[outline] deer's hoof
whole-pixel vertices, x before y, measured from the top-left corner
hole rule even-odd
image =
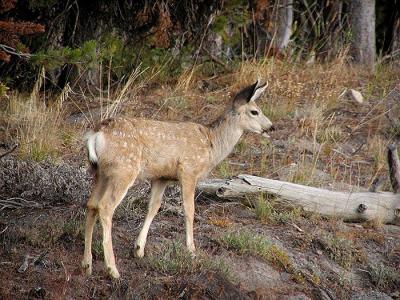
[[[192,256],[195,256],[195,250],[196,252],[194,244],[190,244],[192,245],[187,245],[187,248],[189,252],[190,252]]]
[[[107,270],[108,273],[111,278],[115,279],[119,279],[120,277],[120,275],[118,271],[115,267],[108,267]]]
[[[92,264],[83,260],[81,264],[82,268],[84,269],[86,277],[87,276],[91,276],[92,272]]]
[[[137,258],[142,258],[144,255],[144,247],[138,246],[140,245],[135,245],[134,256]]]

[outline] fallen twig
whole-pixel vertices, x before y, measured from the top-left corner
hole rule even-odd
[[[0,159],[11,153],[17,149],[18,145],[19,144],[15,144],[11,149],[0,155]]]
[[[296,230],[300,232],[304,232],[304,230],[299,227],[299,226],[294,223],[290,223],[290,225],[292,225]]]
[[[14,198],[11,198],[0,200],[0,211],[1,211],[5,209],[27,208],[42,208],[45,206],[44,205],[34,201],[25,200],[25,199],[17,197],[12,197]]]
[[[8,228],[10,226],[7,225],[0,233],[0,235],[4,233]]]

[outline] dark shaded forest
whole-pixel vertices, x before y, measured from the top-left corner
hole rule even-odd
[[[272,56],[298,61],[316,58],[319,62],[330,60],[349,47],[353,62],[360,61],[361,54],[354,48],[365,40],[369,40],[368,50],[373,52],[373,60],[397,57],[400,41],[400,6],[399,1],[360,1],[361,6],[354,1],[309,1],[268,0],[251,1],[103,1],[2,1],[1,20],[2,61],[0,75],[3,83],[11,87],[30,88],[40,66],[44,66],[50,83],[46,86],[62,89],[66,83],[82,84],[82,81],[99,81],[98,74],[99,64],[112,68],[111,78],[116,82],[140,64],[144,67],[149,67],[169,61],[168,68],[172,76],[177,74],[194,59],[198,62],[210,60],[219,65],[222,72],[228,66],[243,60],[260,59]],[[375,27],[372,41],[365,32],[357,33],[358,21],[363,27],[361,19]],[[357,17],[358,7],[373,5],[374,14]],[[370,61],[361,61],[368,65]]]

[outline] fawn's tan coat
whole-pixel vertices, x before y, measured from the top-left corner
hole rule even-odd
[[[105,265],[110,276],[116,279],[120,276],[115,264],[111,235],[112,219],[115,210],[137,178],[151,180],[152,186],[147,215],[142,229],[135,243],[135,253],[136,257],[142,257],[150,224],[160,208],[162,196],[169,180],[176,180],[180,181],[185,216],[186,234],[186,243],[189,250],[193,252],[195,248],[193,238],[194,202],[195,187],[198,180],[205,177],[214,167],[228,155],[239,140],[244,131],[256,132],[264,135],[272,127],[272,123],[265,117],[254,101],[260,96],[266,87],[258,82],[244,89],[238,93],[220,118],[208,127],[198,124],[186,122],[163,122],[138,118],[127,118],[109,119],[104,121],[86,136],[89,159],[96,172],[96,178],[95,185],[87,204],[87,212],[85,234],[85,249],[82,264],[88,275],[92,273],[92,256],[91,249],[93,229],[98,216],[103,229],[103,242]]]

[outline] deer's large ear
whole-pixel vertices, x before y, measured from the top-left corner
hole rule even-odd
[[[256,85],[253,94],[250,99],[250,101],[254,101],[258,99],[263,93],[267,87],[268,85],[268,83],[262,83],[260,79],[258,79],[256,83]]]
[[[267,85],[266,83],[261,83],[261,81],[257,79],[257,82],[243,89],[239,92],[238,92],[233,101],[233,107],[236,109],[243,105],[244,105],[251,101],[254,101],[259,98],[264,91],[266,89]]]

